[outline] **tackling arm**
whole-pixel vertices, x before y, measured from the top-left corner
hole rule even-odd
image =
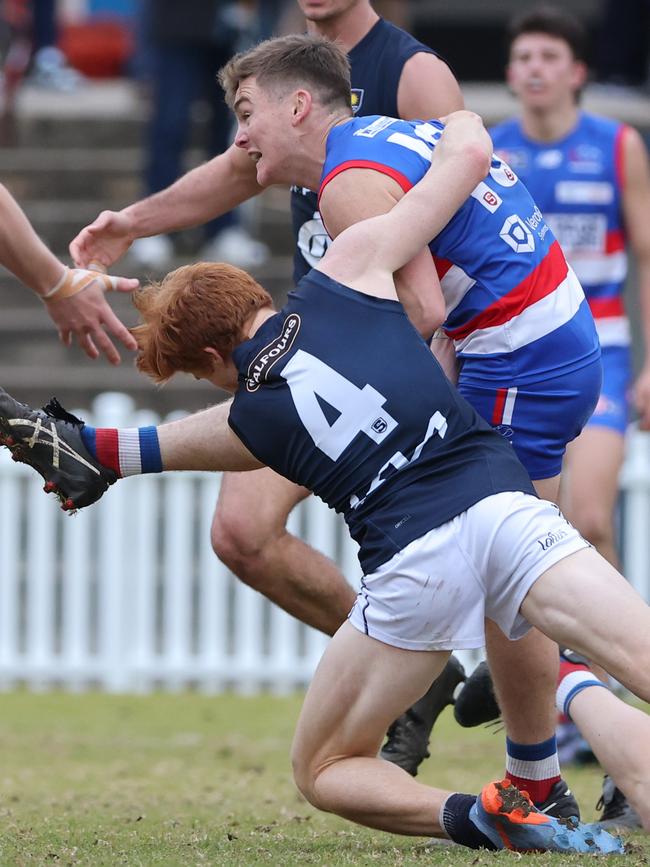
[[[378,285],[385,287],[392,274],[412,259],[433,238],[443,229],[474,188],[488,173],[492,152],[492,144],[479,116],[470,112],[462,111],[449,115],[442,135],[433,153],[430,167],[422,179],[386,214],[366,220],[347,229],[332,244],[319,267],[330,276],[353,287]]]
[[[232,399],[221,404],[178,420],[161,425],[157,429],[163,467],[165,471],[245,471],[257,469],[263,466],[242,443],[230,427],[228,421]],[[188,450],[188,444],[191,440],[192,448]]]
[[[182,229],[201,224],[225,213],[260,192],[262,188],[257,184],[255,166],[245,153],[233,144],[228,150],[184,175],[168,188],[118,211],[103,211],[94,222],[83,229],[70,243],[70,253],[77,266],[88,267],[92,261],[107,268],[124,255],[135,239]]]

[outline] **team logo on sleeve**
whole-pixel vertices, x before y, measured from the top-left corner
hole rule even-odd
[[[505,220],[500,232],[500,237],[517,253],[526,253],[533,252],[535,248],[534,238],[528,227],[518,215],[512,215]]]
[[[267,379],[271,368],[284,356],[290,351],[300,328],[301,320],[298,314],[292,313],[284,321],[281,334],[261,350],[250,363],[246,378],[246,388],[248,392],[256,392]]]
[[[365,90],[362,88],[351,88],[351,106],[353,114],[358,114],[361,108]]]

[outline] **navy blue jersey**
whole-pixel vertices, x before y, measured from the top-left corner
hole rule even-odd
[[[380,114],[398,117],[397,95],[398,87],[404,64],[415,54],[424,52],[434,54],[432,50],[403,30],[381,18],[359,43],[352,48],[348,55],[351,67],[352,103],[353,113],[361,115]],[[296,284],[302,276],[321,259],[330,240],[318,215],[316,193],[301,187],[293,187],[291,197],[292,220],[296,246],[294,261],[294,280]]]
[[[493,493],[517,490],[534,493],[530,480],[509,444],[486,424],[449,383],[424,341],[418,335],[398,302],[366,296],[313,271],[301,280],[284,308],[264,323],[252,339],[238,346],[232,355],[241,381],[228,419],[233,430],[255,456],[278,473],[313,491],[335,510],[343,514],[353,538],[360,544],[360,564],[368,573],[413,541]]]

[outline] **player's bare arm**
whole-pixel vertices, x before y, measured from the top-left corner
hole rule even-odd
[[[103,211],[94,222],[83,229],[70,243],[70,254],[77,265],[87,267],[93,261],[107,268],[124,255],[135,239],[178,230],[202,224],[227,212],[261,191],[256,179],[255,166],[243,151],[233,145],[228,150],[184,175],[168,188],[137,202],[119,211]]]
[[[254,457],[243,444],[230,427],[228,421],[232,400],[228,400],[216,407],[211,408],[193,417],[199,422],[195,430],[210,431],[199,444],[198,438],[190,460],[191,466],[188,465],[188,455],[184,455],[183,464],[175,467],[173,457],[183,450],[177,447],[187,436],[182,420],[172,422],[159,426],[158,432],[161,454],[166,470],[248,471],[261,468],[263,464]],[[200,417],[209,413],[209,425],[200,425]]]
[[[439,233],[488,171],[492,154],[492,142],[479,116],[471,112],[461,110],[446,118],[446,127],[432,155],[431,166],[423,178],[388,213],[366,220],[344,231],[329,249],[320,267],[329,276],[367,293],[388,297],[393,274],[420,251],[428,241]]]
[[[639,423],[642,429],[650,430],[650,230],[650,223],[647,218],[650,211],[650,167],[647,150],[641,137],[637,131],[631,128],[626,128],[624,135],[623,145],[624,181],[622,200],[625,224],[631,250],[636,260],[641,314],[641,325],[645,348],[645,361],[634,386],[634,396],[636,407],[640,417]]]
[[[119,364],[120,356],[109,335],[120,341],[127,348],[133,350],[137,347],[133,337],[112,311],[104,296],[107,289],[132,292],[138,285],[138,281],[67,269],[39,238],[21,208],[6,189],[0,184],[0,262],[43,300],[63,342],[68,346],[73,335],[89,357],[96,358],[102,352],[112,364]]]
[[[320,202],[320,211],[330,236],[334,239],[343,231],[361,220],[387,213],[404,194],[398,183],[388,176],[372,170],[354,168],[343,172],[331,180],[324,189]],[[425,338],[429,337],[445,319],[445,305],[432,257],[427,248],[423,247],[421,251],[395,275],[398,295],[412,323]],[[394,297],[394,287],[389,292]]]
[[[434,55],[422,52],[414,55],[404,65],[400,79],[397,96],[398,113],[401,119],[423,119],[438,118],[464,108],[464,101],[459,85],[450,69],[444,61]]]

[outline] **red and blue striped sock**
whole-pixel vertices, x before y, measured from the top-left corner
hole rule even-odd
[[[506,738],[506,776],[516,787],[529,793],[531,799],[536,806],[544,803],[547,799],[554,784],[559,781],[561,777],[556,738],[553,736],[546,741],[536,744],[518,744]]]
[[[156,426],[123,429],[107,428],[95,428],[85,424],[81,433],[84,444],[90,453],[103,465],[111,469],[121,477],[146,473],[160,473],[163,469]]]

